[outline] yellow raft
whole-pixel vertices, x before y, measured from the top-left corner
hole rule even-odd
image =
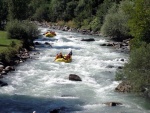
[[[54,61],[58,62],[62,62],[69,63],[72,61],[72,57],[69,59],[67,60],[63,59],[67,56],[64,56],[64,58],[58,58]]]
[[[54,37],[55,35],[51,33],[46,33],[45,36],[48,37]]]

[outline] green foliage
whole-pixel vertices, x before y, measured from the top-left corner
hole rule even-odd
[[[13,40],[10,44],[10,47],[15,47],[16,45],[16,44]]]
[[[4,62],[5,63],[9,63],[11,60],[15,55],[15,53],[16,55],[19,50],[18,47],[14,46],[15,47],[8,47],[8,48],[1,51],[0,54],[0,61]]]
[[[150,44],[143,43],[140,48],[136,49],[133,52],[132,50],[130,56],[129,61],[125,66],[123,72],[125,76],[127,79],[128,80],[129,80],[132,85],[133,89],[133,91],[140,91],[145,87],[149,85],[150,85],[150,69],[149,71],[150,67]]]
[[[49,12],[49,7],[46,5],[44,4],[42,5],[38,8],[37,8],[35,13],[32,18],[35,20],[42,22],[43,21],[49,21],[50,20],[49,17],[50,13]]]
[[[116,73],[115,80],[119,81],[122,80],[126,79],[124,74],[122,70],[117,70]]]
[[[31,45],[33,40],[36,38],[39,32],[37,26],[36,26],[33,24],[27,21],[21,21],[16,20],[8,22],[7,27],[6,25],[6,29],[8,33],[9,38],[13,38],[22,40],[23,42],[23,46],[27,47]]]
[[[4,22],[7,20],[8,10],[7,2],[4,0],[0,0],[0,29],[4,29]]]
[[[8,6],[9,11],[8,9],[9,15],[9,20],[18,19],[19,20],[23,20],[27,19],[28,13],[28,8],[29,0],[7,0]]]
[[[89,17],[88,19],[84,19],[81,25],[81,29],[91,29],[90,22],[91,21]]]
[[[7,63],[11,61],[11,59],[18,51],[22,46],[22,45],[21,41],[20,41],[16,39],[8,39],[7,36],[7,32],[1,31],[0,32],[0,61],[3,61],[5,63],[6,62]]]
[[[102,25],[101,30],[102,34],[113,37],[114,38],[119,38],[117,39],[121,40],[125,39],[126,36],[127,38],[129,30],[127,24],[128,20],[128,16],[126,15],[122,9],[122,7],[118,7],[118,5],[114,4],[112,8],[110,8],[108,13],[105,18],[104,24]]]
[[[76,23],[73,21],[69,21],[65,24],[68,26],[72,28],[77,28]]]
[[[105,1],[101,4],[100,4],[96,13],[97,21],[99,28],[101,28],[102,25],[104,21],[104,19],[109,9],[111,8],[113,4],[112,0],[103,0]],[[100,29],[99,29],[99,30],[100,30]]]
[[[150,24],[150,1],[148,0],[135,0],[134,3],[135,3],[133,8],[128,9],[130,10],[130,18],[128,24],[130,29],[130,33],[133,37],[137,38],[142,41],[146,41],[146,42],[150,43],[150,26],[149,28]]]
[[[94,17],[92,21],[91,20],[89,27],[90,25],[90,28],[94,31],[99,31],[100,29],[100,24],[98,18],[99,17]]]
[[[60,26],[64,26],[65,25],[65,21],[59,21],[56,23]]]
[[[15,43],[16,47],[21,47],[22,46],[21,41],[20,41],[16,39],[8,39],[7,36],[7,32],[1,31],[0,32],[0,51],[4,51],[3,50],[5,51],[6,48],[10,47],[12,43]]]
[[[52,13],[51,17],[53,21],[59,20],[58,21],[62,20],[67,21],[65,19],[67,15],[66,14],[65,9],[66,11],[67,3],[70,1],[68,0],[62,0],[64,1],[60,0],[52,0],[51,3],[51,13]]]
[[[74,10],[75,9],[77,5],[77,1],[72,1],[67,3],[65,12],[64,13],[65,15],[64,18],[65,16],[64,20],[67,21],[71,20],[75,17]]]

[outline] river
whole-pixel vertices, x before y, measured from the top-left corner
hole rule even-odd
[[[119,93],[114,91],[115,87],[120,83],[117,81],[115,81],[115,73],[118,66],[123,66],[128,58],[128,54],[117,52],[114,48],[99,46],[107,41],[104,37],[87,35],[83,35],[79,33],[59,31],[60,30],[55,30],[57,35],[53,38],[47,38],[42,36],[43,33],[47,31],[47,28],[39,28],[41,31],[41,37],[35,41],[43,44],[36,47],[36,51],[32,51],[31,54],[32,59],[28,59],[25,63],[21,63],[16,67],[16,71],[10,73],[2,79],[9,84],[7,87],[2,87],[0,90],[0,113],[33,113],[34,110],[37,113],[47,113],[52,110],[61,108],[61,113],[150,113],[150,102],[147,100],[134,94],[124,93]],[[72,50],[73,54],[71,63],[55,62],[53,61],[57,53],[61,52],[64,54],[68,54]],[[70,74],[75,74],[80,76],[82,80],[81,82],[70,81],[68,78]],[[123,104],[115,107],[111,107],[104,104],[103,103],[112,101],[119,102]],[[91,42],[80,41],[84,38],[93,38],[96,40]],[[45,42],[49,42],[53,47],[44,44]],[[121,61],[121,59],[125,59],[125,61]],[[35,55],[34,53],[41,53]],[[109,67],[112,66],[112,68]]]

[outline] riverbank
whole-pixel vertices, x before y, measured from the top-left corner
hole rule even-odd
[[[1,87],[9,85],[5,82],[3,82],[3,79],[2,81],[3,77],[5,77],[7,74],[8,73],[12,71],[15,71],[15,67],[21,63],[25,62],[28,58],[31,58],[30,55],[29,51],[27,49],[23,48],[21,49],[20,49],[18,53],[13,56],[15,57],[9,58],[12,60],[8,63],[0,62],[0,85]]]

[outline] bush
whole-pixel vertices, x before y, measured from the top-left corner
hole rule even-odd
[[[102,34],[113,37],[114,38],[119,38],[117,39],[122,40],[126,38],[127,36],[128,38],[128,34],[129,30],[127,24],[128,18],[122,10],[121,8],[118,8],[118,5],[114,4],[112,8],[111,7],[108,13],[105,18],[104,24],[102,25],[101,30]]]
[[[5,64],[10,63],[12,58],[14,57],[17,52],[18,54],[19,49],[16,45],[15,47],[8,47],[8,48],[1,51],[0,54],[0,61],[1,61]]]
[[[149,28],[150,24],[150,1],[148,0],[134,0],[134,6],[127,9],[130,11],[130,17],[128,23],[128,25],[130,29],[130,33],[134,38],[138,38],[139,40],[144,41],[150,43],[150,26]]]
[[[115,80],[119,81],[122,80],[126,79],[124,74],[122,70],[120,70],[116,72]]]
[[[59,21],[56,23],[60,26],[64,26],[65,25],[65,21]]]
[[[129,80],[133,88],[132,90],[135,91],[140,91],[144,89],[142,88],[145,88],[150,85],[150,69],[149,71],[150,67],[150,44],[143,43],[141,47],[132,51],[131,52],[130,56],[129,61],[125,66],[123,70],[124,77],[128,80]]]
[[[9,22],[8,22],[6,26],[6,29],[8,33],[8,37],[10,38],[22,40],[23,42],[23,46],[27,48],[32,44],[33,40],[37,37],[39,32],[37,26],[36,26],[28,21],[22,21],[14,20]]]
[[[93,31],[100,31],[100,26],[101,28],[100,24],[100,20],[99,22],[98,17],[94,17],[92,21],[90,22],[90,26]]]
[[[73,21],[69,21],[65,24],[68,26],[72,28],[77,28],[76,23]]]

